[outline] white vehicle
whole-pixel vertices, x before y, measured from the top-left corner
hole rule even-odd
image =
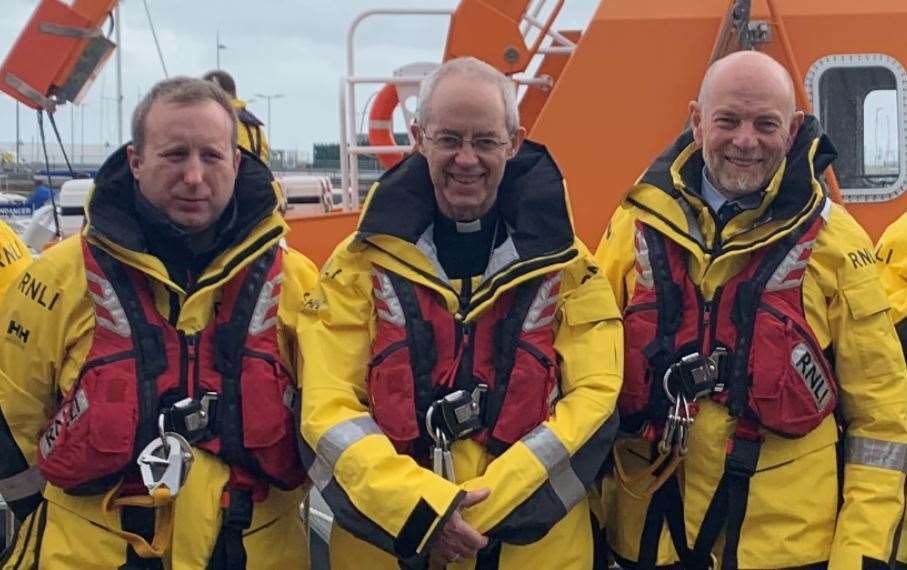
[[[334,189],[329,177],[316,175],[286,174],[275,175],[280,184],[287,202],[288,211],[295,213],[312,214],[329,213],[342,205],[342,194],[339,189]]]

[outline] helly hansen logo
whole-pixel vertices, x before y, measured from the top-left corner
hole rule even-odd
[[[39,446],[42,456],[46,458],[51,454],[61,434],[64,429],[75,424],[88,408],[89,405],[87,397],[83,389],[79,389],[72,400],[64,403],[53,419],[50,425],[39,440]]]
[[[7,334],[16,338],[24,344],[28,342],[30,331],[23,326],[19,323],[12,319],[9,323],[7,330]]]
[[[814,401],[818,410],[824,410],[831,399],[831,393],[829,380],[825,375],[817,359],[809,349],[805,343],[800,343],[791,351],[791,362]]]

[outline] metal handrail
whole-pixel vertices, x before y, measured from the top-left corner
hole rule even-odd
[[[356,106],[355,85],[362,83],[375,83],[374,78],[360,78],[355,75],[354,39],[358,26],[365,20],[374,16],[404,15],[411,16],[450,16],[454,10],[446,9],[376,9],[363,12],[353,20],[347,33],[347,67],[346,74],[341,80],[341,171],[341,185],[344,191],[344,210],[357,209],[359,205],[359,176],[358,161],[351,159],[351,149],[360,147],[349,143],[356,141],[356,123],[355,118]],[[408,78],[394,78],[394,82],[403,83]]]

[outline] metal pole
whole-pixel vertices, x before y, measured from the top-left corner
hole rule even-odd
[[[85,165],[85,153],[84,155],[85,147],[85,143],[84,120],[84,113],[85,105],[84,103],[80,105],[80,116],[81,124],[80,128],[81,150],[81,159],[80,161],[83,166]]]
[[[282,98],[285,94],[265,94],[255,93],[254,96],[267,100],[267,135],[269,143],[273,145],[272,137],[271,132],[271,103],[272,99],[277,99]]]
[[[19,165],[21,162],[21,150],[20,127],[20,104],[18,100],[16,102],[16,140],[15,144],[16,150],[16,170],[18,170]]]
[[[220,45],[221,47],[220,39],[219,28],[216,33],[216,69],[220,69]]]
[[[70,103],[70,147],[70,154],[74,159],[75,155],[74,134],[75,121],[74,116],[74,104]]]
[[[267,111],[268,123],[267,127],[268,133],[268,138],[269,144],[272,144],[271,119],[271,97],[267,97]]]
[[[119,4],[115,7],[116,37],[116,87],[117,109],[117,136],[118,146],[123,144],[123,115],[122,54],[123,49],[121,37],[121,32],[122,24],[120,16],[120,9]]]

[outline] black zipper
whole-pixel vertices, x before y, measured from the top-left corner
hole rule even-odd
[[[85,363],[82,368],[76,383],[77,387],[85,373],[89,371],[90,369],[135,357],[135,349],[126,351],[122,351],[93,359]]]
[[[184,396],[192,398],[198,389],[199,375],[197,345],[198,335],[191,334],[187,334],[182,331],[177,331],[180,345],[180,387]],[[190,359],[192,360],[193,372],[192,386],[190,392],[190,376],[189,369]]]
[[[266,361],[276,368],[283,372],[287,377],[292,378],[294,377],[288,370],[281,360],[271,354],[250,349],[245,348],[243,352],[244,355]]]
[[[393,353],[407,345],[407,341],[404,339],[392,343],[371,358],[368,365],[371,367],[377,366]]]
[[[795,329],[803,340],[807,342],[817,357],[827,361],[824,351],[817,346],[813,339],[813,335],[801,326],[794,320],[777,309],[765,303],[760,303],[759,307],[781,322],[785,324],[789,322]]]
[[[517,344],[517,348],[521,349],[529,353],[535,358],[547,369],[551,368],[553,365],[551,359],[535,346],[523,339],[518,339]]]
[[[625,310],[624,316],[628,316],[634,313],[642,311],[647,310],[657,309],[658,305],[657,302],[650,302],[646,303],[643,303],[632,305]]]

